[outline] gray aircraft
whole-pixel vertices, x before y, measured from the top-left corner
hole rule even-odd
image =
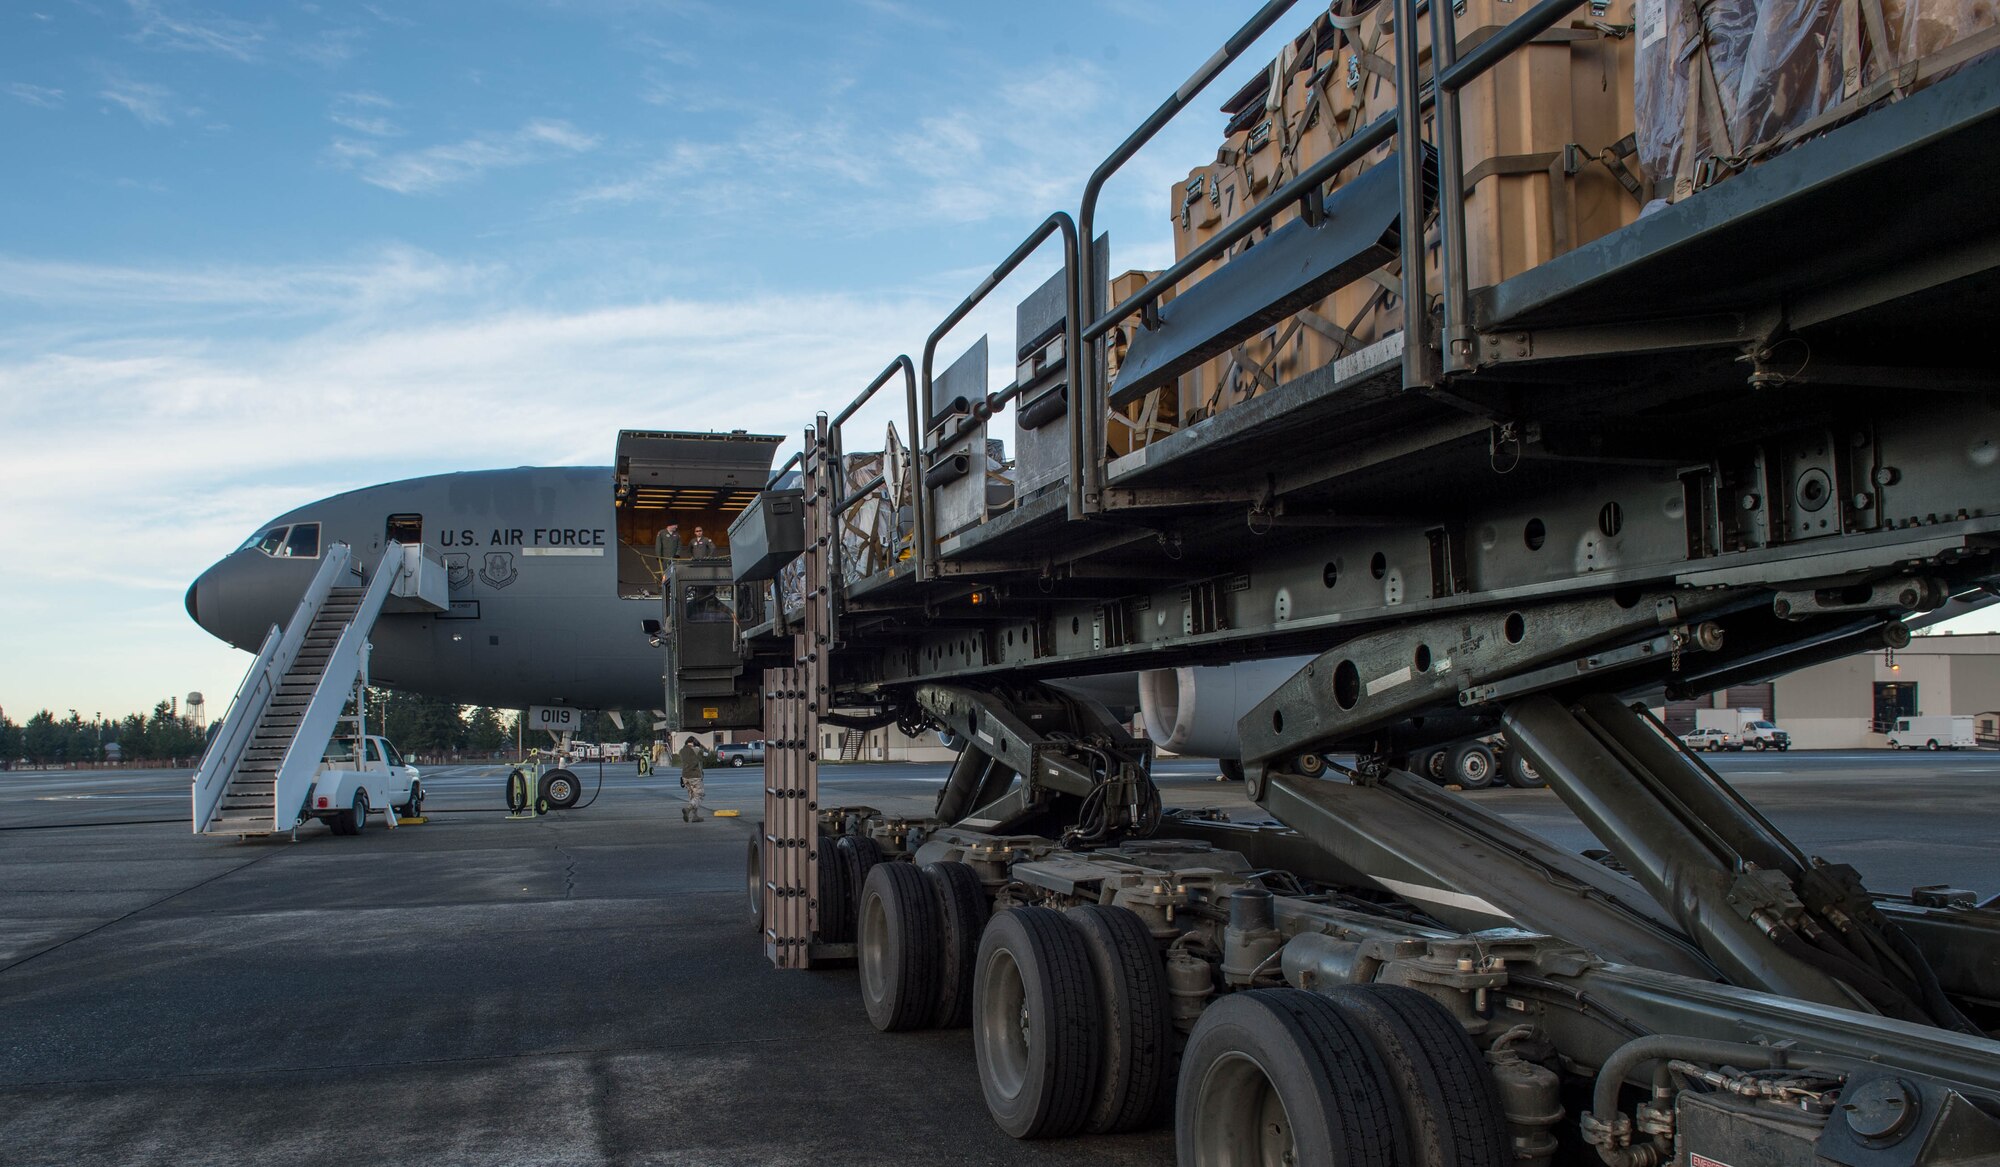
[[[373,629],[370,671],[374,683],[465,703],[509,708],[553,704],[596,709],[657,707],[662,698],[661,655],[644,626],[661,615],[659,534],[672,522],[687,547],[700,529],[726,555],[728,524],[766,482],[779,437],[743,433],[701,434],[624,431],[619,436],[615,466],[518,468],[441,474],[381,484],[334,495],[281,514],[197,578],[185,594],[188,614],[210,634],[253,653],[270,626],[287,622],[330,545],[346,542],[363,563],[374,564],[388,542],[426,544],[440,552],[449,572],[449,612],[384,612]]]

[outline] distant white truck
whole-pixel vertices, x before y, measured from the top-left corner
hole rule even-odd
[[[1696,730],[1719,730],[1735,740],[1736,745],[1724,748],[1788,751],[1791,741],[1788,733],[1763,716],[1759,709],[1699,709],[1695,710]]]
[[[1955,716],[1946,715],[1926,716],[1899,717],[1887,736],[1887,747],[1894,749],[1967,749],[1976,747],[1975,718],[1969,715]]]
[[[359,740],[338,737],[329,743],[306,801],[305,816],[325,820],[336,835],[359,835],[365,830],[369,814],[393,811],[400,817],[408,818],[420,816],[424,797],[419,768],[407,764],[398,750],[384,738],[371,735]]]

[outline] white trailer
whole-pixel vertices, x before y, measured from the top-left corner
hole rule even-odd
[[[1894,749],[1967,749],[1976,747],[1974,719],[1971,715],[1955,716],[1920,716],[1899,717],[1887,737],[1887,747]]]

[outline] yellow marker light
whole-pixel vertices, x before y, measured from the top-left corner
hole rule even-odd
[[[719,818],[729,817],[730,818],[740,817],[741,812],[738,810],[729,809],[727,810],[717,810],[712,812],[712,817]]]

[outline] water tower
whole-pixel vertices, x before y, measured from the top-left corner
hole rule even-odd
[[[205,700],[203,694],[198,691],[191,691],[186,695],[185,702],[189,716],[193,719],[197,731],[205,731]]]

